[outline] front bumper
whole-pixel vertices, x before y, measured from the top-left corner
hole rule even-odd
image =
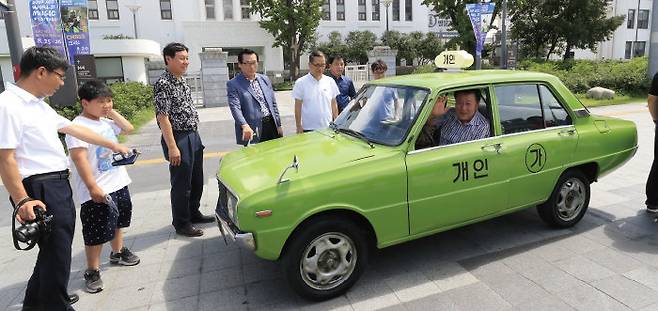
[[[248,250],[255,251],[256,247],[256,243],[252,233],[239,231],[226,216],[216,213],[215,216],[219,230],[226,244],[228,244],[227,237],[233,242],[237,242],[239,246],[244,248]]]

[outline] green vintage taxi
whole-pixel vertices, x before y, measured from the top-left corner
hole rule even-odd
[[[586,212],[590,198],[590,184],[629,160],[637,150],[637,135],[634,123],[609,117],[593,115],[556,77],[547,74],[519,71],[484,70],[408,75],[373,81],[363,87],[330,128],[283,138],[243,148],[225,155],[221,160],[217,175],[220,191],[216,215],[224,239],[236,241],[262,258],[281,262],[284,275],[292,289],[303,297],[319,300],[341,295],[355,283],[364,270],[373,247],[382,248],[535,206],[540,217],[550,225],[561,228],[574,226]],[[439,98],[447,95],[449,107],[454,105],[454,93],[465,90],[476,91],[480,96],[478,111],[489,123],[489,137],[447,145],[421,145],[419,141]]]

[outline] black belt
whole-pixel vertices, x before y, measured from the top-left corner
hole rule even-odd
[[[272,115],[268,115],[266,116],[265,116],[261,119],[263,120],[267,120],[272,119],[273,121],[273,119]]]
[[[33,175],[28,177],[24,179],[23,180],[24,183],[28,183],[41,182],[49,180],[67,180],[69,177],[69,169],[61,171]]]

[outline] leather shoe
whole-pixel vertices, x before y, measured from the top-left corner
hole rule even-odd
[[[205,215],[201,214],[199,215],[191,218],[191,223],[195,224],[202,223],[211,223],[215,221],[215,217],[210,215]]]
[[[78,295],[74,293],[75,294],[71,294],[68,296],[69,302],[69,304],[72,305],[79,301],[79,297]]]
[[[189,237],[198,237],[203,235],[204,234],[203,230],[196,228],[195,227],[190,225],[191,226],[184,227],[179,229],[175,229],[177,234]]]

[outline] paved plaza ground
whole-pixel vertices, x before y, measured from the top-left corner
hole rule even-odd
[[[358,283],[345,295],[322,303],[314,303],[298,298],[283,282],[277,263],[262,260],[234,245],[225,245],[215,225],[207,224],[203,238],[187,238],[176,235],[171,227],[167,165],[162,161],[157,128],[152,122],[130,138],[127,143],[144,151],[141,162],[129,169],[134,206],[132,226],[125,231],[126,244],[143,259],[136,267],[115,267],[108,264],[109,247],[104,248],[102,270],[105,290],[97,294],[85,293],[82,275],[86,265],[79,219],[74,240],[70,291],[80,294],[80,300],[74,307],[80,310],[442,310],[658,310],[658,223],[644,211],[644,185],[652,159],[653,127],[645,103],[591,109],[593,113],[633,120],[638,126],[640,148],[634,158],[616,171],[593,184],[589,211],[581,222],[573,229],[557,230],[547,227],[531,209],[378,251],[373,255],[369,268]],[[5,199],[1,199],[0,231],[4,233],[0,241],[0,309],[19,310],[27,279],[35,261],[36,251],[20,252],[13,249],[10,233],[10,210]],[[219,155],[239,147],[234,143],[233,122],[226,108],[200,109],[202,122],[201,133],[207,147],[205,167],[207,181],[202,201],[202,212],[209,214],[214,210],[218,191],[214,173]],[[290,93],[278,93],[286,134],[294,132]],[[0,186],[0,196],[7,198],[6,191]]]

